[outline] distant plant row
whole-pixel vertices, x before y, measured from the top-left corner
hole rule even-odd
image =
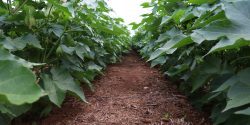
[[[35,116],[42,117],[48,114],[51,110],[53,106],[61,106],[67,94],[74,95],[86,102],[84,94],[80,86],[81,83],[87,84],[92,90],[94,89],[91,83],[95,76],[101,73],[106,64],[118,61],[121,54],[129,49],[129,33],[125,26],[121,25],[122,19],[116,18],[111,18],[109,15],[110,9],[103,0],[72,0],[68,1],[50,0],[7,0],[4,2],[1,0],[0,3],[0,125],[10,124],[11,119],[28,114]]]
[[[180,83],[180,88],[188,95],[195,106],[201,109],[208,108],[211,112],[210,117],[215,125],[250,125],[250,34],[250,0],[152,0],[152,2],[142,3],[143,8],[152,8],[152,13],[143,15],[144,18],[140,24],[133,24],[133,28],[138,30],[134,38],[134,44],[139,48],[142,55],[151,62],[152,66],[160,65],[162,71],[172,79]]]

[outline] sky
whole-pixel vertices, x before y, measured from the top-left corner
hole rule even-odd
[[[140,15],[151,12],[150,11],[150,9],[146,9],[141,7],[140,5],[145,2],[149,2],[151,0],[107,0],[108,5],[114,10],[116,16],[119,17],[123,18],[125,22],[127,25],[133,22],[135,22],[139,23],[142,19],[142,17],[140,17]]]

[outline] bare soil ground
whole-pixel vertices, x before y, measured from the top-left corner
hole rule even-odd
[[[198,125],[211,125],[205,114],[197,111],[193,108],[187,100],[187,98],[178,91],[176,86],[168,82],[157,69],[151,69],[135,52],[125,55],[121,63],[110,65],[105,72],[103,76],[94,81],[95,88],[95,92],[87,92],[86,95],[90,105],[71,97],[65,102],[61,109],[57,108],[46,118],[38,122],[39,125],[145,125]]]

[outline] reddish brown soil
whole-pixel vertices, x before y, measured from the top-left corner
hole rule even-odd
[[[115,64],[108,67],[104,75],[93,82],[96,88],[94,93],[89,93],[86,95],[90,105],[73,98],[69,98],[64,104],[61,109],[55,109],[46,119],[39,121],[39,125],[112,125],[141,125],[145,124],[156,125],[211,125],[205,117],[205,115],[197,111],[191,106],[186,97],[179,93],[176,89],[177,87],[167,81],[166,80],[157,69],[152,69],[134,53],[126,55],[121,63]]]

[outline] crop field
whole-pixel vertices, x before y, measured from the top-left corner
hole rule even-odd
[[[113,10],[108,5],[105,0],[0,0],[0,125],[141,125],[250,125],[250,0],[153,0],[141,4],[142,8],[152,9],[150,13],[142,14],[143,20],[138,23],[134,22],[127,26],[122,18],[118,18],[110,14]],[[130,25],[136,34],[132,36],[129,29]]]

